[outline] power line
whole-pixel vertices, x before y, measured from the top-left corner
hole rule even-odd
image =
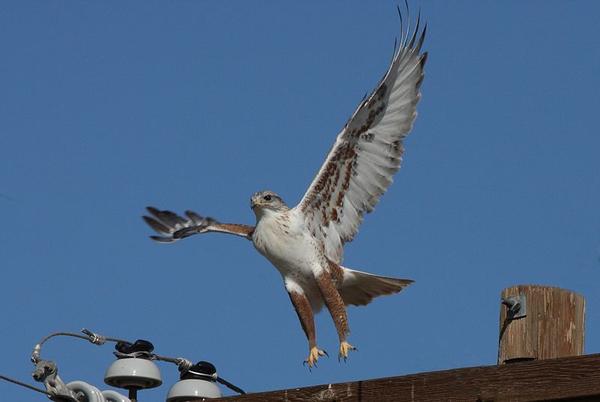
[[[8,382],[10,382],[40,393],[50,396],[54,396],[54,395],[42,389],[33,386],[28,384],[11,378],[3,375],[0,375],[0,379],[2,379]]]

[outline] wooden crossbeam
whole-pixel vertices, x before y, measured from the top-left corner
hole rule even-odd
[[[244,402],[296,401],[300,402],[317,401],[357,402],[450,401],[566,401],[575,399],[579,402],[590,401],[600,401],[600,354],[580,356],[505,364],[507,365],[474,367],[352,382],[323,385],[221,398],[215,401]]]

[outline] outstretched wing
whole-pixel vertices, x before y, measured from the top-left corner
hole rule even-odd
[[[362,101],[358,108],[339,134],[324,163],[297,207],[301,210],[312,233],[323,242],[327,257],[337,263],[341,262],[344,242],[351,241],[357,232],[364,213],[372,211],[381,196],[392,182],[392,176],[400,167],[403,151],[403,141],[412,128],[416,115],[416,106],[420,98],[419,89],[423,79],[427,53],[420,52],[425,37],[426,27],[419,33],[419,19],[413,34],[402,32],[401,40],[388,70],[372,94]]]
[[[182,217],[168,210],[159,210],[153,207],[147,207],[148,212],[153,216],[143,216],[144,221],[161,236],[150,236],[150,238],[158,242],[169,243],[197,234],[212,232],[218,232],[232,234],[251,239],[254,228],[253,226],[237,224],[228,224],[220,223],[209,217],[203,217],[192,211],[185,211],[186,217]]]

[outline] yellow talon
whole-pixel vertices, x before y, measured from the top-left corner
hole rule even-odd
[[[343,340],[340,344],[339,356],[339,360],[344,359],[344,362],[347,358],[350,350],[354,351],[357,350],[356,348],[347,342]]]
[[[310,350],[308,358],[304,362],[304,364],[307,364],[309,368],[316,367],[316,364],[319,357],[324,356],[328,356],[327,352],[323,350],[319,349],[315,346],[310,349]]]

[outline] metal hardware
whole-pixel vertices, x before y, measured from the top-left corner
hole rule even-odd
[[[58,374],[58,369],[55,363],[51,361],[39,360],[36,364],[36,366],[32,374],[32,376],[36,381],[41,382],[45,385],[47,392],[51,394],[50,399],[55,401],[74,402],[78,402],[77,394],[67,387]]]
[[[525,294],[521,293],[517,296],[512,296],[505,298],[501,299],[502,304],[508,308],[507,313],[507,320],[513,320],[521,318],[526,317],[526,298]]]

